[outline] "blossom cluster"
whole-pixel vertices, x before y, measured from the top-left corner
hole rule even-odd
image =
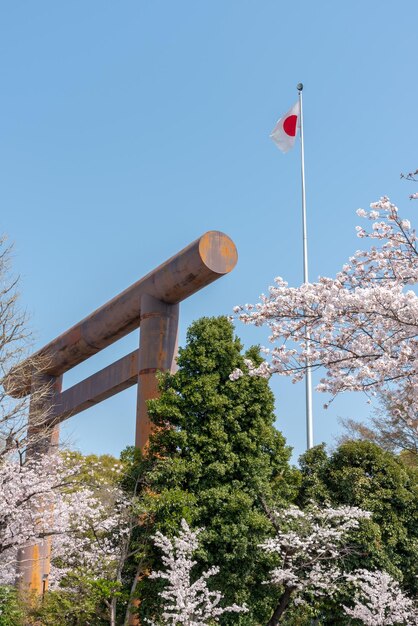
[[[342,573],[339,566],[341,560],[350,550],[347,540],[350,532],[358,528],[360,519],[369,519],[371,514],[356,507],[343,506],[337,508],[327,507],[322,509],[315,507],[305,511],[295,506],[275,513],[277,529],[276,535],[262,544],[261,548],[268,553],[278,554],[281,563],[271,571],[268,583],[286,586],[292,593],[294,598],[298,598],[299,603],[303,601],[305,592],[331,596],[338,589]]]
[[[386,626],[396,624],[404,624],[411,626],[418,623],[418,613],[411,598],[407,597],[401,590],[399,585],[388,573],[380,571],[372,571],[360,569],[345,577],[355,587],[354,608],[343,606],[346,614],[359,621],[366,626]]]
[[[351,591],[351,606],[341,606],[344,613],[366,626],[411,626],[418,623],[418,616],[414,602],[403,593],[398,583],[386,572],[379,571],[357,570],[347,574],[342,566],[343,558],[352,552],[349,534],[358,529],[361,520],[370,519],[371,513],[355,507],[346,506],[321,508],[312,506],[305,510],[292,506],[274,514],[275,536],[260,545],[263,550],[278,557],[279,563],[272,570],[266,584],[272,584],[283,591],[269,624],[278,624],[283,613],[291,603],[296,605],[311,601],[313,596],[333,597],[340,590]],[[196,563],[192,554],[198,549],[200,529],[193,531],[183,519],[178,537],[171,539],[159,532],[154,537],[155,544],[161,550],[164,569],[151,573],[149,578],[164,580],[166,584],[160,595],[163,602],[163,611],[158,622],[166,625],[205,626],[217,622],[220,616],[226,612],[241,613],[249,610],[244,606],[221,607],[222,594],[215,590],[209,590],[208,580],[219,572],[219,567],[212,567],[199,577],[193,577],[192,571]]]
[[[410,420],[416,420],[418,399],[418,295],[409,287],[418,281],[418,264],[417,237],[409,221],[399,216],[397,207],[385,197],[371,205],[371,211],[359,210],[358,215],[373,222],[370,230],[358,226],[357,235],[370,241],[370,247],[355,253],[335,278],[320,277],[317,282],[304,284],[296,288],[291,287],[280,277],[275,279],[275,285],[269,288],[269,295],[262,295],[258,304],[235,307],[234,311],[243,323],[269,327],[271,348],[265,348],[266,360],[260,367],[249,366],[249,373],[267,377],[274,373],[292,377],[294,382],[299,381],[305,374],[308,365],[311,369],[324,368],[325,374],[316,388],[333,396],[344,391],[364,391],[372,395],[384,391],[392,395],[404,408]],[[232,372],[231,379],[237,379],[243,372]]]
[[[193,559],[193,554],[199,546],[198,536],[201,531],[197,530],[192,531],[184,519],[181,523],[181,529],[177,537],[170,539],[158,531],[154,539],[155,545],[162,550],[162,561],[165,569],[151,573],[150,578],[165,580],[168,584],[161,593],[161,597],[165,602],[162,618],[164,624],[175,626],[182,624],[186,626],[206,626],[210,623],[218,621],[220,616],[227,612],[238,613],[249,610],[244,606],[232,605],[224,608],[220,604],[223,597],[221,593],[215,590],[210,590],[207,584],[208,579],[217,574],[219,567],[212,567],[195,580],[192,580],[192,570],[196,563]]]
[[[82,565],[94,574],[109,568],[117,559],[120,541],[127,527],[126,514],[130,505],[117,487],[107,487],[106,501],[99,496],[99,484],[81,485],[78,479],[80,468],[78,464],[70,463],[64,454],[55,453],[37,456],[22,464],[12,457],[7,457],[2,460],[0,479],[0,584],[13,584],[16,574],[16,562],[19,549],[23,562],[27,548],[33,545],[51,541],[53,554],[50,577],[51,586],[57,585],[70,568]]]
[[[296,605],[310,602],[313,596],[333,597],[337,592],[351,588],[352,606],[341,606],[344,612],[366,626],[384,626],[397,625],[412,626],[418,623],[418,612],[413,600],[403,593],[398,583],[386,572],[361,569],[347,573],[342,566],[344,557],[351,553],[353,549],[350,545],[350,533],[358,528],[360,521],[370,519],[372,514],[356,507],[344,506],[335,508],[327,507],[321,509],[315,506],[303,511],[297,507],[293,506],[285,510],[276,512],[275,517],[276,535],[261,545],[265,552],[278,555],[279,564],[273,568],[265,584],[273,584],[285,590],[279,603],[283,612],[292,601]]]

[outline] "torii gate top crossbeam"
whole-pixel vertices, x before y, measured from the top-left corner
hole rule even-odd
[[[38,358],[45,363],[44,370],[47,374],[57,377],[140,326],[141,317],[141,296],[147,294],[168,304],[177,304],[233,269],[237,261],[237,253],[235,245],[227,235],[218,231],[209,231],[145,276],[38,351],[31,359]],[[31,369],[29,361],[21,363],[11,377],[10,393],[15,397],[22,397],[31,393]]]

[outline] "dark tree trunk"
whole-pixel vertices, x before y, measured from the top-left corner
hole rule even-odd
[[[294,588],[287,587],[284,592],[280,598],[279,602],[270,619],[267,624],[267,626],[278,626],[280,619],[290,602],[292,592]]]

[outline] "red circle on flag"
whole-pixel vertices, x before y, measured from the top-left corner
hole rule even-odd
[[[297,115],[291,115],[284,119],[283,124],[283,129],[286,134],[292,137],[294,137],[296,134],[297,119]]]

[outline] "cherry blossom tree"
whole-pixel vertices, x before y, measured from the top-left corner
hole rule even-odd
[[[130,553],[129,549],[132,530],[138,523],[132,499],[126,496],[118,487],[105,485],[105,499],[96,486],[72,492],[70,499],[66,496],[65,501],[62,532],[54,535],[52,542],[52,558],[50,576],[52,589],[72,589],[81,578],[88,581],[101,581],[104,593],[101,594],[101,599],[107,610],[110,626],[116,626],[117,609],[122,583],[123,568]]]
[[[407,181],[418,182],[418,170],[416,170],[405,174],[403,173],[402,172],[400,176],[402,180],[403,179]],[[418,193],[416,192],[411,194],[410,194],[409,198],[412,199],[418,199]]]
[[[26,316],[19,306],[18,281],[11,270],[11,249],[4,238],[0,240],[0,386],[0,584],[11,585],[15,582],[17,565],[21,574],[28,559],[33,558],[31,547],[45,543],[53,545],[53,558],[48,582],[51,589],[57,587],[70,571],[82,570],[92,577],[105,577],[118,582],[123,561],[122,554],[126,547],[128,529],[132,523],[131,504],[116,484],[105,484],[92,475],[84,484],[80,480],[80,473],[86,473],[82,463],[70,462],[68,455],[61,453],[53,446],[48,446],[54,425],[50,422],[45,400],[53,390],[47,385],[36,385],[31,396],[30,427],[28,428],[29,398],[14,398],[14,386],[20,387],[20,377],[29,374],[18,365],[27,357],[31,342]],[[33,380],[47,363],[26,359]],[[114,618],[115,608],[113,600],[109,609]],[[49,448],[48,454],[42,453]]]
[[[16,457],[1,459],[0,471],[0,585],[14,586],[17,574],[25,572],[26,560],[33,558],[31,548],[35,544],[42,547],[43,542],[51,545],[52,555],[48,579],[49,590],[62,592],[77,597],[75,591],[83,580],[84,594],[94,581],[101,581],[103,610],[107,615],[111,626],[116,625],[116,612],[123,568],[129,548],[130,533],[137,522],[134,512],[133,499],[125,495],[118,485],[118,481],[101,480],[93,468],[87,471],[82,461],[76,463],[70,454],[56,453],[32,457],[22,465]],[[119,472],[119,465],[115,463],[115,472]]]
[[[83,565],[95,573],[106,569],[105,564],[116,560],[120,542],[115,533],[123,537],[127,523],[125,519],[129,504],[119,488],[107,486],[106,502],[100,495],[101,484],[79,485],[78,477],[81,467],[76,464],[68,464],[65,454],[56,453],[31,459],[22,465],[15,458],[3,459],[0,469],[0,584],[9,584],[14,581],[17,555],[19,549],[25,550],[30,545],[52,538],[53,542],[55,563],[61,563],[51,568],[51,584],[56,586],[72,565]]]
[[[418,255],[416,234],[408,220],[399,216],[398,208],[384,196],[367,211],[361,209],[357,212],[360,217],[373,221],[370,230],[357,226],[357,237],[370,242],[370,246],[355,253],[335,278],[321,277],[316,283],[306,283],[296,288],[291,287],[281,278],[276,278],[267,295],[262,295],[259,304],[235,307],[235,312],[244,323],[270,327],[272,348],[265,350],[267,360],[258,368],[247,362],[250,373],[268,377],[274,373],[292,377],[293,381],[299,381],[304,375],[308,364],[312,369],[325,368],[325,375],[316,388],[333,396],[344,391],[362,391],[372,395],[383,391],[393,407],[402,407],[403,418],[409,426],[417,428],[418,388],[418,297],[410,287],[418,280]],[[235,370],[230,377],[236,378],[243,373]]]
[[[412,626],[418,623],[418,613],[413,601],[402,592],[398,583],[388,573],[380,571],[370,571],[362,569],[346,576],[347,580],[352,583],[355,589],[354,608],[343,607],[346,614],[359,621],[366,626],[386,626],[399,625]]]
[[[370,519],[371,514],[356,507],[345,506],[336,508],[327,507],[322,509],[313,506],[304,511],[295,506],[269,515],[276,529],[276,535],[262,544],[261,548],[267,552],[278,556],[279,562],[272,570],[266,583],[280,587],[283,591],[267,626],[276,626],[284,613],[293,604],[300,604],[311,601],[313,595],[331,597],[338,591],[345,581],[341,565],[344,557],[353,552],[349,538],[350,533],[358,528],[360,519]]]
[[[208,590],[207,580],[219,572],[219,567],[211,567],[193,582],[192,569],[196,563],[192,557],[198,546],[198,537],[200,530],[192,531],[185,520],[183,519],[178,537],[170,539],[158,531],[154,537],[155,545],[162,550],[162,559],[165,569],[151,573],[150,578],[155,579],[162,579],[168,583],[160,595],[165,604],[162,616],[162,623],[174,626],[181,624],[185,626],[207,626],[211,623],[218,621],[220,616],[227,612],[239,613],[248,611],[246,607],[234,604],[228,607],[220,607],[222,596],[221,592]]]

